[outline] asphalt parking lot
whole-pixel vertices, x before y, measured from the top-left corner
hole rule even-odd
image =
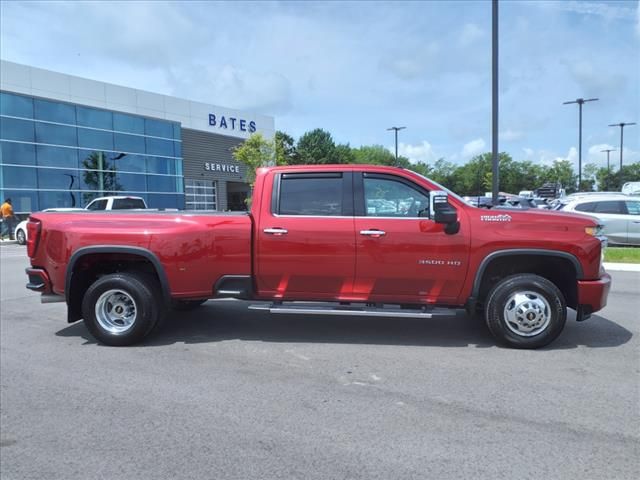
[[[4,479],[158,479],[165,478],[266,479],[407,479],[411,478],[572,479],[634,479],[640,477],[640,273],[612,272],[614,283],[607,308],[582,325],[570,319],[562,336],[552,345],[536,352],[497,348],[484,326],[461,314],[455,318],[435,320],[276,317],[246,310],[246,303],[232,301],[210,302],[195,312],[172,314],[160,333],[141,346],[125,348],[99,347],[80,323],[67,325],[65,304],[39,304],[39,295],[25,290],[27,258],[24,247],[3,244],[1,253],[0,358],[0,476]]]

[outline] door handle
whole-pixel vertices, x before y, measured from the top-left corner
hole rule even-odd
[[[370,229],[372,230],[361,230],[360,233],[361,235],[370,236],[377,238],[386,235],[385,231],[374,229]]]
[[[288,230],[282,228],[276,227],[272,227],[274,228],[265,228],[263,231],[264,233],[279,236],[284,235],[288,233]]]

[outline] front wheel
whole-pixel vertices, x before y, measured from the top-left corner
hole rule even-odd
[[[543,277],[532,274],[518,274],[504,278],[492,289],[487,298],[485,313],[485,317],[488,328],[495,338],[506,345],[517,348],[537,348],[547,345],[557,338],[563,329],[566,322],[566,303],[563,295],[555,284]]]
[[[16,232],[16,239],[17,243],[21,245],[25,245],[26,243],[26,235],[25,231],[20,228]]]
[[[112,346],[125,346],[139,342],[154,328],[161,318],[162,308],[157,284],[152,277],[130,273],[116,273],[103,276],[94,282],[85,293],[82,304],[82,310],[85,323],[91,334],[101,343]]]

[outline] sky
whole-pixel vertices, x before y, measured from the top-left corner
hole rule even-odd
[[[329,131],[337,142],[356,146],[378,144],[393,150],[394,141],[390,126],[407,126],[399,135],[399,152],[412,160],[431,163],[440,157],[461,165],[477,154],[491,150],[491,2],[479,1],[371,2],[79,2],[0,2],[0,57],[5,60],[231,108],[254,110],[275,117],[276,128],[297,137],[317,127]],[[608,123],[640,122],[640,12],[638,1],[500,1],[500,149],[515,158],[548,165],[561,158],[578,164],[578,105],[562,105],[563,101],[595,97],[600,100],[583,105],[583,164],[606,165],[605,148],[619,148],[619,128],[608,127]],[[625,128],[624,163],[640,162],[640,125]]]

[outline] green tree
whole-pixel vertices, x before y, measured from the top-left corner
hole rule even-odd
[[[349,144],[340,144],[335,147],[334,157],[335,159],[335,163],[346,164],[351,164],[356,163],[355,158],[354,149],[351,148]]]
[[[336,145],[329,132],[319,128],[317,128],[302,135],[296,145],[297,155],[295,163],[300,164],[328,164],[337,163]]]
[[[276,164],[275,146],[274,141],[266,139],[259,133],[254,133],[242,143],[237,146],[232,150],[232,154],[235,160],[247,166],[247,174],[246,178],[248,183],[253,187],[256,175],[256,170],[261,167],[270,166]]]
[[[361,164],[382,165],[393,165],[395,161],[394,155],[382,145],[372,145],[370,146],[362,146],[353,150],[355,159],[355,163]]]
[[[297,154],[293,137],[282,131],[276,131],[274,140],[275,142],[275,147],[276,163],[279,165],[295,164]]]
[[[622,171],[608,171],[606,167],[601,168],[596,172],[596,176],[598,184],[598,189],[602,191],[620,191],[624,183],[632,181],[640,181],[640,162],[627,165],[623,165]]]

